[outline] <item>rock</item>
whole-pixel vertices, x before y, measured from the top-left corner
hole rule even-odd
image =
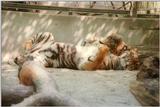
[[[130,90],[140,103],[144,106],[159,106],[159,58],[157,57],[150,56],[152,57],[145,58],[139,70],[140,70],[137,75],[137,80],[131,83],[130,86]]]
[[[143,65],[141,65],[139,70],[140,70],[138,74],[137,75],[137,80],[141,80],[149,78],[159,78],[159,59],[160,58],[156,57],[150,56],[152,57],[145,58],[142,64]]]
[[[159,106],[159,83],[158,79],[147,79],[143,81],[135,81],[130,84],[130,90],[132,93],[140,103],[144,106]]]

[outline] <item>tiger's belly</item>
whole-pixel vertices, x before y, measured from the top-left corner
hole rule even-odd
[[[109,50],[108,47],[107,47],[104,45],[99,45],[98,47],[96,46],[80,47],[80,49],[78,51],[78,55],[77,57],[79,58],[77,63],[78,67],[78,69],[87,70],[94,70],[99,69],[99,67],[104,59],[105,56]]]

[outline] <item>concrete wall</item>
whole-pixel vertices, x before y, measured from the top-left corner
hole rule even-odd
[[[68,42],[76,44],[79,41],[83,38],[89,35],[94,35],[95,33],[101,36],[105,36],[109,31],[116,31],[123,36],[124,41],[133,46],[137,46],[140,50],[146,50],[146,52],[154,53],[158,54],[159,50],[159,29],[158,31],[159,25],[159,19],[147,18],[108,18],[98,17],[92,16],[94,17],[82,16],[60,16],[45,14],[16,12],[6,11],[2,11],[2,60],[3,60],[12,54],[12,55],[18,51],[26,39],[35,34],[39,32],[52,32],[54,35],[57,41]]]

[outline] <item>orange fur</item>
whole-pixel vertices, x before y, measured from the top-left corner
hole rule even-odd
[[[34,77],[34,72],[32,68],[33,67],[27,66],[23,66],[21,70],[18,72],[20,72],[19,77],[20,83],[27,86],[32,86],[33,84],[32,78]]]
[[[124,43],[123,41],[119,43],[115,49],[114,51],[113,49],[113,54],[118,55],[116,56],[120,56],[125,50],[126,49],[122,49],[126,46],[127,46],[125,42]]]
[[[32,44],[33,45],[31,40],[29,40],[25,42],[24,47],[25,50],[30,50],[32,48]]]
[[[84,66],[85,70],[95,70],[99,68],[100,68],[101,64],[103,61],[107,53],[108,51],[109,53],[109,48],[107,46],[103,45],[101,45],[99,49],[99,52],[98,52],[94,61],[86,63]]]

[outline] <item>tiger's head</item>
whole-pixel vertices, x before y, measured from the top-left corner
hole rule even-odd
[[[102,38],[99,42],[106,45],[110,48],[111,53],[113,53],[115,55],[120,56],[123,52],[127,50],[128,47],[126,43],[122,40],[121,36],[115,33],[110,34],[109,36]]]
[[[97,35],[91,36],[89,37],[84,40],[82,46],[96,45],[96,46],[100,44],[102,44],[106,45],[110,48],[110,52],[114,54],[115,55],[120,56],[123,52],[127,50],[128,48],[127,44],[122,40],[121,36],[115,33],[110,34],[109,36],[105,37],[100,37],[102,38],[95,36]]]

